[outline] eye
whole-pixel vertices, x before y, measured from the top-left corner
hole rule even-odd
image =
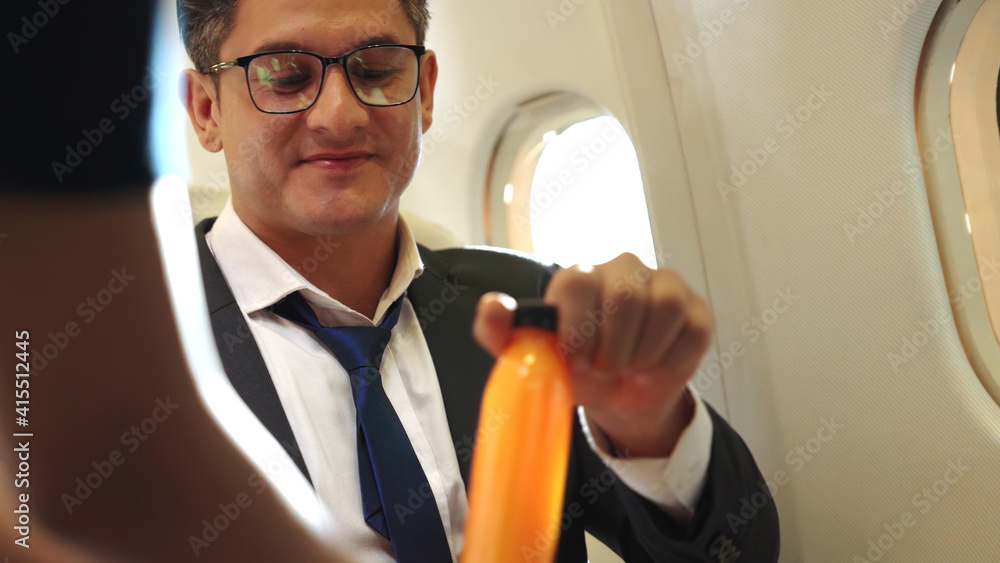
[[[348,66],[351,76],[359,79],[368,83],[377,83],[389,80],[402,71],[399,65],[389,61],[381,60],[377,60],[384,57],[375,57],[370,54],[367,56],[353,56],[349,62]]]
[[[400,71],[399,69],[393,68],[382,70],[367,68],[366,69],[354,70],[353,75],[363,79],[373,81],[385,79]]]
[[[302,89],[312,82],[312,75],[305,73],[295,72],[293,73],[286,73],[282,76],[276,77],[272,87],[277,90],[297,91]]]
[[[269,89],[277,93],[296,93],[310,85],[314,79],[314,74],[307,69],[302,69],[293,61],[287,64],[283,69],[276,59],[272,59],[272,67],[277,67],[273,71],[261,66],[255,66],[256,82],[260,87]]]

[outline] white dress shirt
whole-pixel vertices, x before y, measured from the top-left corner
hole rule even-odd
[[[310,332],[272,313],[268,308],[292,292],[301,291],[324,326],[377,326],[390,306],[424,270],[410,227],[400,218],[397,262],[389,285],[380,298],[373,320],[337,301],[313,285],[258,238],[237,215],[229,201],[207,236],[207,242],[224,274],[263,357],[309,472],[318,498],[328,512],[329,530],[323,531],[357,560],[394,562],[391,544],[367,525],[363,518],[357,464],[356,415],[349,377],[328,349]],[[396,327],[383,358],[381,372],[385,391],[400,420],[427,477],[454,557],[461,551],[467,499],[433,361],[411,303],[404,298]],[[712,422],[703,403],[688,386],[696,403],[694,419],[682,435],[670,459],[619,459],[609,456],[605,439],[584,425],[591,446],[627,486],[654,502],[677,520],[688,521],[704,486],[712,439]],[[336,252],[316,252],[317,256],[336,261]]]

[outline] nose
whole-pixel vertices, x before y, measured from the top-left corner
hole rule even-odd
[[[360,102],[352,90],[342,66],[338,64],[331,64],[326,69],[326,75],[317,100],[307,112],[307,125],[312,129],[325,132],[335,140],[349,140],[355,136],[358,130],[365,127],[369,120],[369,108]]]

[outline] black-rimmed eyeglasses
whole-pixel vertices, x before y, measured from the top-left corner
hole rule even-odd
[[[339,63],[344,68],[348,83],[359,101],[368,106],[383,107],[402,105],[414,99],[419,83],[420,59],[425,52],[425,47],[410,45],[375,45],[359,48],[340,57],[325,57],[309,52],[294,50],[271,51],[244,56],[212,65],[204,73],[216,73],[238,66],[244,68],[250,95],[256,108],[264,113],[283,114],[299,112],[309,109],[318,98],[324,82],[327,66]]]

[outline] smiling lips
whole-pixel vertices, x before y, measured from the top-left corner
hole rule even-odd
[[[345,173],[352,172],[365,164],[373,157],[372,153],[360,151],[338,153],[334,152],[322,153],[317,153],[303,158],[301,162],[306,165],[337,173]]]

